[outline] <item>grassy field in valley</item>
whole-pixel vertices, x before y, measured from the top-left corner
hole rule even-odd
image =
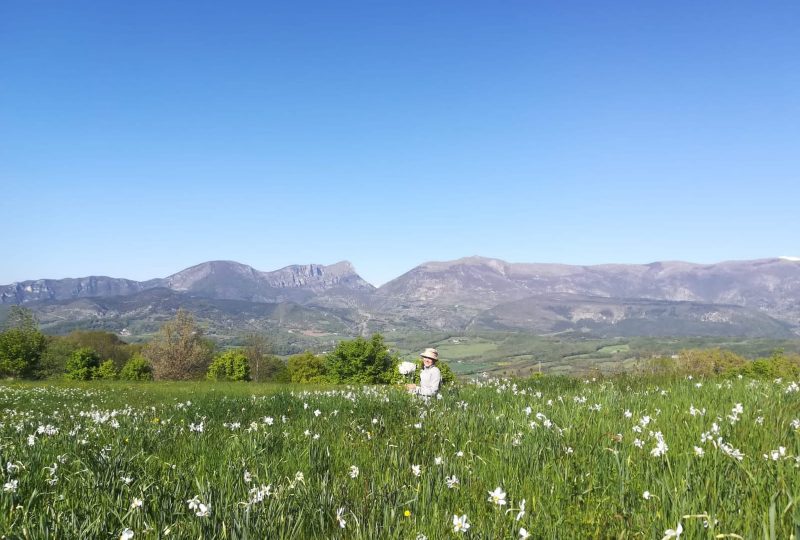
[[[789,353],[800,353],[800,340],[694,337],[658,338],[644,337],[622,338],[601,338],[571,334],[542,336],[522,333],[484,332],[470,335],[417,333],[389,334],[386,340],[406,359],[413,360],[424,347],[433,346],[439,349],[441,358],[459,375],[525,376],[540,373],[580,376],[590,376],[597,373],[612,374],[632,371],[642,361],[646,361],[653,357],[670,356],[687,349],[723,348],[748,358],[769,357],[774,350],[783,350]]]

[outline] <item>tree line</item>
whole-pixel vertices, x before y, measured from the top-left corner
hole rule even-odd
[[[272,353],[271,341],[262,334],[253,333],[243,337],[243,346],[220,351],[214,341],[205,337],[201,328],[189,311],[178,310],[174,318],[164,323],[154,337],[146,344],[128,344],[115,334],[102,331],[75,331],[65,336],[48,336],[42,333],[32,312],[23,307],[13,305],[0,335],[0,377],[20,379],[121,380],[190,380],[283,382],[312,383],[392,384],[403,381],[397,370],[399,356],[389,350],[380,334],[339,342],[333,351],[319,356],[309,351],[283,359]],[[439,363],[445,383],[455,379],[452,372],[445,364]]]

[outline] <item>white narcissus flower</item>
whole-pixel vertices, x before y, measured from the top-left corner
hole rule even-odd
[[[646,500],[650,500],[652,496],[650,492],[646,490],[646,491],[643,492],[642,497]]]
[[[530,533],[524,528],[520,528],[519,532],[519,536],[521,540],[525,540],[529,538],[530,537]]]
[[[456,516],[458,515],[453,515],[453,528],[454,532],[466,532],[470,528],[470,524],[468,523],[466,515]]]
[[[143,505],[143,500],[139,498],[134,497],[131,503],[130,508],[133,509],[138,509],[142,507]]]
[[[358,477],[360,473],[358,466],[352,465],[349,472],[349,476],[354,479]]]
[[[345,528],[346,524],[346,522],[343,517],[344,513],[344,508],[340,507],[337,511],[336,515],[336,519],[340,528]]]
[[[769,460],[777,461],[782,458],[786,458],[786,447],[781,446],[776,450],[772,450],[767,454],[763,454],[764,459]]]
[[[676,529],[668,529],[665,531],[665,535],[661,540],[679,539],[683,531],[682,523],[679,522]]]
[[[496,505],[501,506],[506,504],[506,494],[501,487],[498,487],[493,491],[488,492],[489,494],[488,502],[491,502]]]
[[[18,480],[14,479],[7,482],[3,485],[3,491],[9,493],[15,493],[17,490],[18,484]]]
[[[414,476],[419,477],[421,474],[421,466],[419,465],[412,465],[412,474],[413,472]]]
[[[518,513],[514,521],[518,521],[524,516],[525,512],[525,508],[526,500],[522,498],[520,505]]]
[[[453,488],[460,483],[458,478],[454,475],[450,476],[452,477],[446,477],[445,480],[446,483],[448,488],[452,489]]]
[[[120,540],[131,540],[134,536],[134,531],[129,528],[125,528],[122,532],[120,538]]]
[[[209,516],[211,512],[210,505],[207,505],[203,503],[199,503],[198,508],[196,512],[196,516],[201,517],[205,517]]]
[[[398,364],[398,369],[399,373],[403,375],[407,375],[414,372],[417,368],[416,364],[411,362],[405,361]]]

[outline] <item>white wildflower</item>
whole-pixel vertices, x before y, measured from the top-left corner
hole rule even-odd
[[[769,460],[777,461],[781,459],[786,457],[786,447],[781,446],[776,450],[772,450],[767,454],[763,454],[764,459]]]
[[[518,512],[515,518],[515,521],[518,521],[524,516],[525,512],[525,508],[526,500],[522,498]]]
[[[210,504],[199,503],[198,508],[196,512],[196,516],[201,517],[205,517],[209,516],[211,512],[210,505]]]
[[[407,375],[413,373],[417,368],[416,364],[412,362],[405,361],[398,364],[398,369],[399,373],[403,375]]]
[[[662,540],[679,539],[683,531],[683,528],[681,522],[679,522],[676,529],[669,529],[665,531],[665,535]]]
[[[452,519],[453,527],[453,532],[466,532],[470,528],[470,524],[468,522],[466,515],[456,516],[458,515],[453,515],[453,521]]]
[[[494,491],[490,491],[487,501],[497,505],[502,506],[506,504],[506,492],[503,491],[501,487],[497,487]]]
[[[344,508],[340,507],[337,511],[336,515],[336,519],[340,528],[345,528],[346,524],[346,522],[344,518],[343,519],[344,512]]]

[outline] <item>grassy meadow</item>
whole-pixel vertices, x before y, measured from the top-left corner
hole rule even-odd
[[[176,383],[6,384],[0,386],[0,536],[7,538],[272,538],[486,538],[664,538],[681,530],[683,538],[798,538],[800,530],[800,393],[796,382],[787,380],[709,379],[625,379],[590,380],[546,377],[518,381],[492,380],[444,388],[442,399],[425,402],[392,387],[310,387],[249,384]]]

